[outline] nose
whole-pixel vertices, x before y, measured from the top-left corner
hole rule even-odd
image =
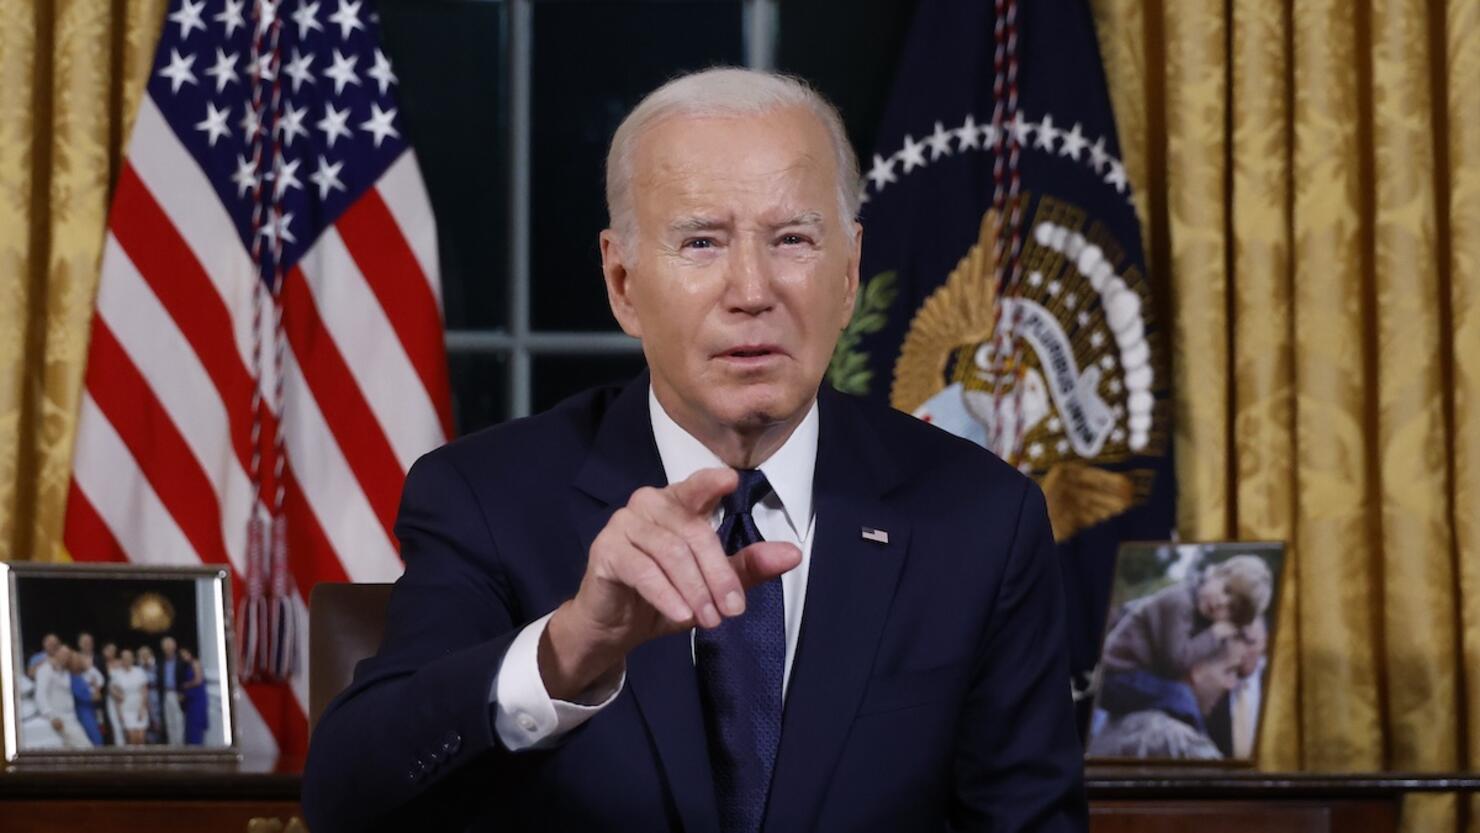
[[[771,264],[765,256],[763,243],[747,240],[734,246],[728,264],[725,303],[727,310],[753,316],[761,314],[774,306],[775,296]]]

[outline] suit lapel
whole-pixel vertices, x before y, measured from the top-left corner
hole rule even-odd
[[[868,680],[879,640],[908,547],[909,529],[904,519],[893,512],[881,498],[896,474],[878,438],[843,397],[825,388],[821,395],[818,461],[814,478],[816,524],[802,625],[787,693],[781,742],[763,829],[772,831],[811,830]],[[863,527],[888,531],[888,544],[862,538]]]
[[[908,546],[910,529],[882,498],[899,477],[890,456],[854,404],[825,385],[819,395],[819,446],[814,478],[814,504],[817,521],[802,625],[788,689],[781,742],[763,829],[776,832],[812,828],[865,687]],[[719,825],[702,712],[687,632],[646,643],[628,656],[627,683],[654,743],[684,828],[691,833],[717,833]],[[608,408],[574,486],[583,494],[573,495],[573,517],[583,553],[608,519],[642,485],[666,485],[648,414],[648,376],[646,371],[623,390]],[[863,527],[888,530],[888,544],[862,538]]]
[[[627,659],[627,684],[650,733],[684,828],[688,833],[719,833],[718,815],[696,677],[687,632],[651,641],[634,650]],[[643,486],[664,486],[667,480],[654,442],[648,406],[649,375],[645,371],[617,396],[602,419],[589,454],[573,485],[583,494],[573,495],[572,513],[583,554],[615,510],[625,505],[632,492]]]

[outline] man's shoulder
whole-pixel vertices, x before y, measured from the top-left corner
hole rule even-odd
[[[897,409],[851,396],[839,394],[838,398],[871,427],[888,455],[900,469],[903,481],[918,485],[932,484],[951,488],[967,486],[1001,494],[1003,489],[1019,493],[1033,482],[1030,478],[982,446]]]

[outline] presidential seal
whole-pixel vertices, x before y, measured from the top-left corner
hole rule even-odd
[[[913,316],[897,360],[890,395],[891,405],[988,448],[1037,480],[1045,492],[1055,539],[1065,541],[1083,529],[1121,514],[1148,496],[1154,472],[1134,463],[1161,455],[1167,442],[1165,404],[1153,391],[1166,369],[1157,367],[1147,335],[1150,321],[1144,281],[1138,270],[1118,268],[1125,260],[1122,247],[1100,224],[1088,221],[1083,210],[1046,194],[1037,200],[1020,255],[1020,275],[1010,294],[998,296],[997,217],[991,210],[983,216],[977,241]]]

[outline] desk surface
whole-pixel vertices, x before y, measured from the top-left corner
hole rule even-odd
[[[1480,792],[1480,773],[1413,774],[1409,773],[1275,773],[1226,768],[1180,767],[1090,766],[1085,775],[1090,800],[1322,799],[1375,799],[1415,792]],[[249,760],[237,765],[191,764],[96,768],[30,765],[0,774],[0,800],[40,800],[89,799],[298,801],[301,777],[295,772],[280,771],[270,762]]]
[[[1393,797],[1416,792],[1480,792],[1480,773],[1274,773],[1247,769],[1192,767],[1089,766],[1086,771],[1087,792],[1091,800],[1132,799],[1191,800],[1222,799],[1283,799],[1296,800],[1319,797],[1324,799]]]

